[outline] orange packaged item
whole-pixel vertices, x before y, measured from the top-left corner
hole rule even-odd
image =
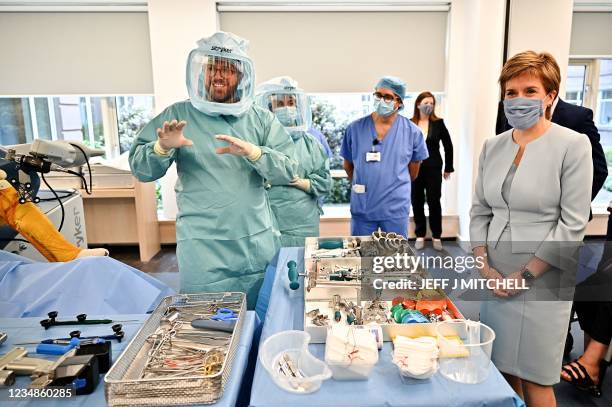
[[[416,302],[416,309],[425,315],[428,315],[432,313],[442,314],[442,311],[446,310],[447,306],[446,300],[420,300]]]
[[[404,298],[400,296],[393,298],[392,302],[392,306],[394,306],[398,304],[403,302],[404,300]]]
[[[407,299],[406,299],[402,301],[402,305],[404,309],[407,309],[414,310],[416,306],[416,301]]]

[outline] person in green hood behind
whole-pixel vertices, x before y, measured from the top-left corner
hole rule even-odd
[[[271,188],[268,192],[272,209],[281,235],[281,243],[283,247],[304,246],[305,238],[311,236],[319,236],[319,223],[322,212],[319,198],[328,194],[331,188],[331,176],[329,168],[329,159],[319,141],[308,133],[312,118],[308,96],[298,86],[296,81],[289,77],[277,77],[259,85],[255,91],[257,104],[273,112],[280,122],[289,133],[295,144],[295,157],[299,165],[297,176],[288,183],[278,183],[268,179]]]

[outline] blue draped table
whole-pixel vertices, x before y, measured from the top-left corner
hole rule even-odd
[[[0,354],[6,354],[16,343],[40,341],[44,339],[68,336],[68,332],[74,329],[79,329],[83,330],[83,336],[106,335],[112,334],[111,325],[89,325],[80,327],[58,326],[45,330],[39,325],[40,318],[0,318],[0,330],[8,334],[8,339],[0,348]],[[248,358],[254,333],[259,322],[255,312],[248,311],[244,322],[241,336],[236,355],[234,359],[231,374],[222,397],[214,406],[225,407],[235,406],[241,385],[242,379],[247,367]],[[10,388],[0,388],[0,405],[10,407],[34,406],[57,407],[63,406],[80,407],[91,407],[106,406],[104,391],[103,375],[101,375],[99,384],[93,394],[78,396],[67,399],[28,399],[12,400],[8,398]],[[149,315],[140,314],[134,315],[110,315],[88,316],[89,319],[107,318],[117,321],[131,321],[122,323],[125,337],[120,344],[112,340],[113,363],[117,359]],[[27,377],[19,376],[13,388],[26,388],[31,380]],[[28,357],[53,358],[35,354],[36,345],[22,345],[28,350]]]
[[[471,385],[457,383],[446,379],[438,373],[428,381],[416,384],[404,384],[391,358],[392,344],[387,341],[379,355],[379,359],[368,381],[338,381],[331,379],[324,381],[322,387],[317,392],[306,395],[298,395],[287,392],[276,386],[258,359],[255,371],[251,393],[251,406],[280,407],[313,407],[332,406],[336,407],[399,406],[421,406],[425,407],[452,406],[523,407],[523,402],[507,383],[499,371],[493,366],[487,379],[483,383]],[[303,329],[304,307],[303,277],[300,277],[300,289],[293,291],[288,288],[287,263],[291,259],[298,263],[298,271],[302,273],[304,269],[302,248],[285,248],[280,251],[276,265],[271,265],[265,279],[273,279],[273,283],[265,282],[264,287],[269,287],[269,303],[260,341],[260,345],[271,335],[286,330]],[[308,349],[317,358],[324,360],[324,344],[311,344]]]

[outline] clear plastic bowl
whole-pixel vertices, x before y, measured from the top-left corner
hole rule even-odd
[[[275,334],[266,339],[261,346],[259,352],[259,357],[263,366],[270,375],[275,383],[282,389],[292,393],[301,394],[308,394],[316,391],[321,387],[323,380],[329,379],[332,374],[330,370],[326,364],[312,355],[308,350],[308,345],[310,341],[310,335],[303,331],[286,331]],[[295,365],[295,368],[303,374],[304,378],[289,377],[279,372],[278,363],[285,353],[288,354]]]
[[[447,378],[460,383],[475,384],[484,381],[488,376],[491,366],[491,357],[492,345],[495,338],[495,332],[489,327],[477,321],[461,320],[454,320],[436,323],[436,331],[440,353],[439,357],[440,373]],[[452,338],[457,336],[462,343]]]

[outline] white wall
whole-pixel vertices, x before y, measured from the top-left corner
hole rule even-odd
[[[477,172],[477,161],[485,139],[495,135],[495,124],[499,94],[497,80],[502,64],[505,4],[505,0],[453,0],[451,4],[449,35],[449,50],[447,66],[446,90],[447,94],[447,122],[455,149],[455,169],[454,180],[447,190],[449,194],[448,204],[456,203],[454,209],[459,216],[459,236],[461,240],[469,240],[469,212],[471,205],[473,187]]]
[[[148,0],[148,11],[155,97],[156,109],[160,113],[165,107],[188,97],[186,86],[186,63],[188,54],[196,45],[196,41],[217,31],[217,15],[214,1],[190,0]]]
[[[562,79],[561,83],[560,94],[565,95],[565,84],[567,76],[567,69],[569,58],[573,10],[573,0],[511,0],[511,4],[508,49],[508,57],[525,50],[533,50],[537,52],[546,51],[552,54],[560,66]]]
[[[217,31],[218,22],[215,1],[209,0],[148,0],[148,10],[151,46],[151,55],[153,70],[153,78],[156,112],[158,113],[171,104],[187,98],[186,79],[186,66],[188,54],[196,45],[196,41],[203,37],[209,36]],[[172,166],[161,180],[164,209],[164,216],[171,219],[175,217],[177,212],[176,199],[174,192],[174,186],[177,177],[175,166]]]

